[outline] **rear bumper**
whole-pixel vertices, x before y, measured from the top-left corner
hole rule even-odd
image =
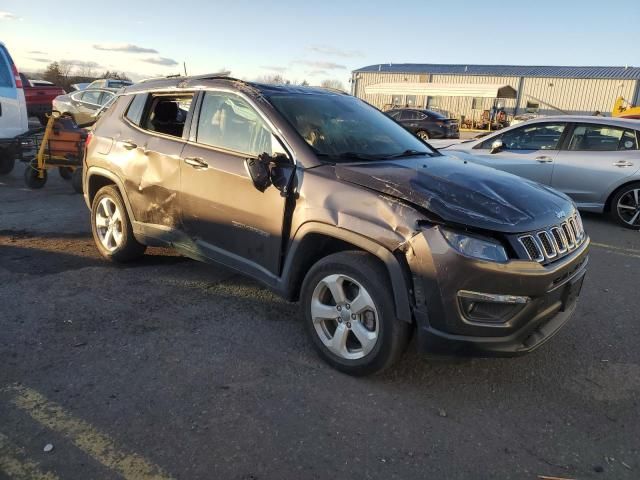
[[[439,353],[466,353],[480,355],[494,355],[513,356],[531,352],[549,340],[571,317],[577,305],[577,300],[587,269],[589,240],[585,241],[572,255],[546,267],[535,262],[513,261],[506,264],[497,264],[464,257],[449,247],[436,227],[411,240],[415,258],[408,258],[413,276],[416,301],[414,312],[417,325],[418,345],[421,350]],[[509,314],[503,322],[486,322],[469,320],[463,310],[459,296],[460,290],[524,297],[528,299],[526,304],[513,307],[513,314]]]

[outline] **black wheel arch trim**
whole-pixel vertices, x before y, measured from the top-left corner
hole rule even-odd
[[[302,239],[309,234],[318,234],[337,239],[353,245],[375,256],[384,264],[390,279],[394,301],[394,306],[397,318],[409,323],[413,322],[409,288],[407,284],[407,278],[399,261],[390,250],[370,239],[354,232],[331,225],[317,222],[308,222],[300,226],[292,240],[292,245],[288,251],[279,282],[281,290],[285,297],[290,298],[295,287],[294,283],[295,279],[294,268],[297,263],[296,259],[299,247],[302,243]]]
[[[123,183],[117,175],[110,171],[101,167],[93,166],[88,168],[83,181],[83,194],[87,207],[91,210],[91,199],[89,198],[90,192],[89,188],[91,177],[98,176],[104,177],[112,181],[117,186],[126,208],[128,216],[132,223],[136,221]]]

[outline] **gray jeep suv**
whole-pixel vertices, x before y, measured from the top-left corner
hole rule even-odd
[[[148,245],[172,246],[190,258],[223,264],[257,279],[289,300],[300,300],[305,326],[320,355],[337,369],[356,376],[377,372],[397,361],[415,331],[418,348],[428,351],[467,352],[514,355],[532,351],[552,336],[572,315],[586,270],[589,242],[574,204],[568,197],[547,187],[512,175],[440,154],[373,107],[347,94],[316,88],[255,84],[225,77],[212,76],[153,80],[125,88],[97,123],[87,145],[84,188],[97,250],[106,258],[120,263],[140,257]]]

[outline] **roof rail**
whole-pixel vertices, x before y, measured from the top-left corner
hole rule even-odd
[[[155,77],[144,79],[137,83],[144,83],[152,81],[171,79],[195,80],[210,79],[223,78],[234,79],[230,75],[231,71],[220,71],[220,72],[198,75],[189,76],[185,76],[180,74],[176,74],[160,77]]]

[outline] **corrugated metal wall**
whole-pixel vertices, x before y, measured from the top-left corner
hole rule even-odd
[[[548,78],[524,78],[523,87],[519,107],[520,112],[525,110],[528,102],[540,103],[540,114],[552,115],[558,113],[557,108],[572,114],[591,114],[596,110],[606,113],[610,113],[616,98],[621,95],[628,99],[632,98],[634,92],[636,81],[632,80],[616,80],[596,79],[592,80],[580,79]]]
[[[545,115],[560,114],[554,107],[572,114],[592,114],[596,109],[606,114],[610,113],[616,98],[620,95],[632,100],[638,88],[639,81],[629,80],[546,78],[523,78],[521,86],[520,77],[453,75],[410,74],[375,72],[359,72],[356,79],[354,94],[379,108],[383,108],[392,103],[392,96],[379,94],[371,95],[365,94],[364,88],[368,85],[389,82],[478,83],[509,85],[518,91],[522,85],[522,90],[519,94],[518,113],[524,113],[528,102],[539,103],[539,113]],[[476,102],[477,109],[473,110],[473,99],[466,97],[439,97],[439,110],[453,117],[464,115],[468,117],[478,116],[482,110],[490,109],[493,104],[493,99],[483,99]],[[517,99],[507,99],[500,102],[511,115],[515,110]],[[418,95],[417,106],[425,106],[428,98]]]

